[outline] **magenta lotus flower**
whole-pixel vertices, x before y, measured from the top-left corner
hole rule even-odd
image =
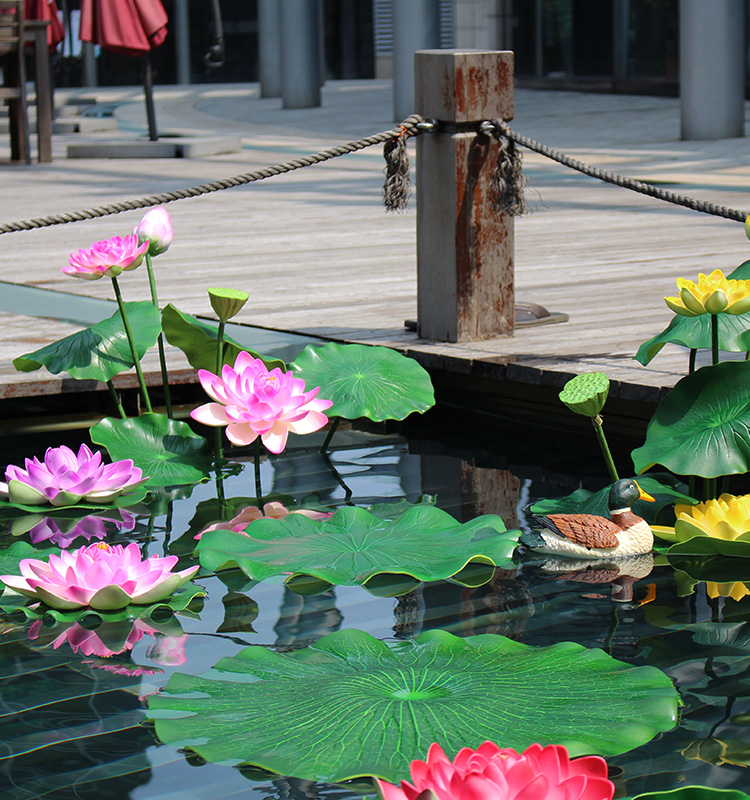
[[[92,660],[84,660],[81,663],[92,668],[102,670],[119,676],[134,677],[152,676],[158,674],[163,673],[163,670],[158,668],[147,668],[136,665],[130,666],[126,663],[118,662],[108,662],[105,660],[94,659]]]
[[[117,236],[93,243],[89,249],[81,249],[69,255],[69,264],[61,269],[65,274],[87,280],[95,280],[104,277],[116,277],[124,270],[133,270],[140,265],[149,246],[147,242],[139,243],[137,235],[128,235],[124,237]]]
[[[166,252],[173,240],[173,231],[169,213],[162,205],[151,209],[145,214],[140,223],[133,231],[140,243],[148,242],[148,254],[153,257]]]
[[[437,743],[431,744],[426,763],[415,759],[410,766],[412,782],[402,781],[400,788],[379,779],[375,781],[381,800],[486,800],[612,800],[615,786],[607,777],[608,772],[606,762],[598,756],[583,757],[571,761],[566,748],[558,745],[544,746],[533,744],[521,754],[512,749],[502,749],[492,742],[486,741],[476,751],[464,747],[451,763]]]
[[[112,503],[125,490],[133,490],[146,482],[141,470],[129,459],[103,465],[101,452],[94,453],[83,443],[76,454],[66,446],[47,449],[43,463],[36,458],[25,460],[25,469],[12,465],[6,468],[7,487],[0,483],[0,491],[7,491],[10,502],[25,505],[39,505],[48,503],[56,507],[73,505],[83,500],[90,503]]]
[[[165,666],[179,666],[185,664],[187,660],[187,656],[185,650],[185,645],[189,635],[185,633],[179,636],[168,636],[160,634],[155,635],[155,642],[149,646],[146,652],[147,657],[156,663]]]
[[[106,658],[130,651],[146,635],[153,636],[157,635],[157,630],[142,619],[138,618],[133,621],[129,635],[122,641],[118,628],[120,623],[104,623],[94,631],[85,628],[77,622],[64,629],[51,644],[54,650],[67,643],[73,653]],[[115,629],[115,637],[118,642],[118,649],[112,649],[105,644],[102,636],[108,626]],[[34,641],[38,638],[43,626],[42,620],[37,620],[29,627],[28,638]]]
[[[332,405],[332,401],[316,398],[319,387],[306,392],[303,380],[277,368],[269,371],[261,359],[254,359],[248,352],[241,352],[237,357],[233,368],[225,364],[220,377],[206,370],[198,370],[199,379],[205,391],[215,402],[205,404],[193,410],[190,415],[198,421],[209,426],[227,426],[226,435],[236,445],[248,445],[259,437],[269,451],[277,454],[282,452],[286,444],[288,433],[306,434],[319,430],[329,421],[323,412]]]
[[[144,560],[137,544],[108,546],[103,541],[71,551],[63,551],[59,556],[51,554],[48,561],[33,559],[22,559],[19,565],[21,575],[1,575],[0,580],[11,590],[43,602],[54,609],[69,610],[88,606],[96,610],[107,611],[121,609],[132,603],[142,605],[156,603],[166,598],[195,575],[199,567],[195,566],[176,573],[171,572],[178,560],[176,556],[160,557],[154,555]]]
[[[287,509],[281,502],[273,501],[264,505],[262,510],[255,506],[249,506],[244,508],[234,517],[228,521],[213,523],[193,537],[198,541],[206,532],[218,530],[229,530],[244,533],[250,523],[264,518],[277,519],[283,519],[291,514],[299,514],[312,519],[324,519],[332,516],[333,512],[320,512],[309,509]]]
[[[28,532],[31,543],[36,544],[47,542],[64,549],[69,548],[78,537],[83,538],[87,541],[104,539],[110,530],[117,532],[129,532],[135,529],[136,521],[134,516],[122,509],[116,509],[111,513],[104,512],[91,514],[73,519],[36,515],[28,515],[12,520],[8,527],[13,536],[18,536]]]

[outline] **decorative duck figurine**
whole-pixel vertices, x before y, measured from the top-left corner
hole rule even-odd
[[[612,519],[590,514],[552,514],[533,518],[547,530],[533,531],[520,536],[520,542],[535,552],[588,560],[605,559],[638,555],[651,552],[653,545],[653,534],[647,522],[631,512],[630,506],[637,498],[653,502],[655,498],[643,491],[634,479],[622,479],[615,482],[610,489],[608,505]]]

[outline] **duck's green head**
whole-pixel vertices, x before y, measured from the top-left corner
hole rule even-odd
[[[653,497],[641,489],[637,482],[632,479],[622,479],[615,482],[610,489],[608,504],[610,510],[629,508],[635,500],[642,499],[651,502],[655,501]]]

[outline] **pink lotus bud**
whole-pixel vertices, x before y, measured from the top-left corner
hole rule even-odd
[[[173,230],[169,213],[163,206],[157,206],[146,213],[138,226],[134,229],[134,233],[138,238],[139,243],[148,242],[148,254],[153,257],[166,252],[173,240]]]
[[[61,268],[64,273],[71,276],[87,280],[95,280],[105,276],[110,277],[116,277],[124,270],[128,271],[137,268],[141,263],[148,248],[147,243],[139,244],[135,234],[123,237],[115,236],[110,239],[96,242],[87,249],[82,249],[70,254],[68,266]]]

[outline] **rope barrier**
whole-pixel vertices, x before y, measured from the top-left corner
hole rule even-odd
[[[0,234],[35,229],[96,218],[173,202],[243,185],[319,163],[378,144],[386,143],[395,139],[404,140],[420,133],[416,125],[423,120],[419,115],[410,115],[396,128],[296,159],[248,173],[203,184],[188,188],[171,191],[147,197],[115,203],[103,206],[10,223],[0,224]]]
[[[491,124],[494,129],[493,135],[505,136],[513,142],[588,176],[652,197],[697,211],[744,223],[750,212],[733,209],[681,195],[635,179],[622,176],[578,161],[557,150],[546,146],[528,137],[513,131],[503,120],[493,120]]]

